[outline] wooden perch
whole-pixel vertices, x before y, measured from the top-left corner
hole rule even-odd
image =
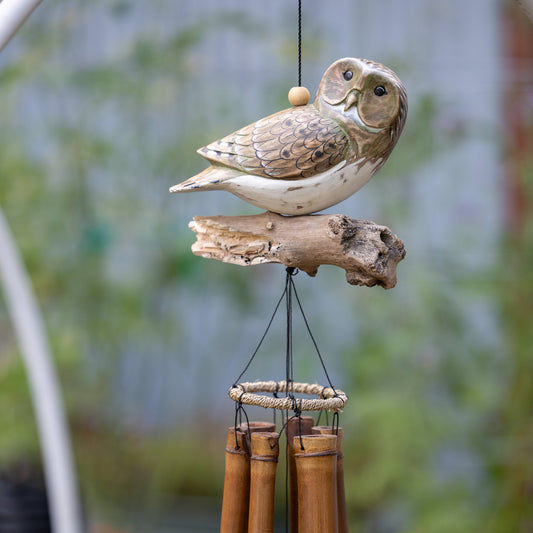
[[[351,219],[344,215],[311,215],[290,217],[266,212],[258,215],[240,216],[214,216],[210,217],[196,216],[189,226],[197,235],[197,240],[191,247],[195,255],[244,266],[268,263],[279,263],[302,270],[311,276],[315,276],[320,265],[325,264],[335,265],[345,269],[348,284],[370,286],[379,285],[388,290],[396,285],[396,265],[406,256],[403,242],[386,227],[367,221]]]

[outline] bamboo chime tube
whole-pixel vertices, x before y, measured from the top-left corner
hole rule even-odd
[[[294,437],[293,441],[296,452],[294,456],[297,471],[298,493],[298,533],[338,533],[337,496],[337,483],[336,479],[337,465],[337,435],[328,435],[307,435],[300,437]],[[303,443],[303,450],[300,449]]]
[[[303,416],[299,418],[295,416],[289,420],[287,426],[287,435],[289,462],[289,503],[290,533],[296,533],[299,531],[298,526],[298,507],[299,503],[298,492],[297,472],[294,455],[296,451],[300,450],[300,446],[299,437],[295,447],[295,437],[311,434],[311,429],[314,424],[313,418],[309,416]]]
[[[251,436],[250,490],[250,501],[248,527],[248,533],[273,533],[275,483],[276,469],[279,455],[278,434],[274,432],[254,432]]]
[[[334,433],[331,426],[316,426],[311,429],[313,434],[336,434],[337,436],[337,469],[336,473],[337,477],[337,498],[338,520],[338,529],[339,533],[349,533],[348,525],[345,494],[344,479],[344,457],[342,451],[342,428],[337,428]]]
[[[243,423],[238,426],[238,429],[244,432],[248,432],[248,431],[252,434],[256,432],[275,432],[275,424],[271,422],[257,421],[253,421],[248,423]],[[247,442],[250,442],[249,437]]]
[[[225,457],[225,474],[221,520],[220,533],[246,533],[248,523],[250,476],[250,462],[246,434],[238,429],[236,433],[234,427],[230,427],[228,433]]]
[[[237,429],[237,436],[234,427],[229,427],[227,436],[225,474],[220,533],[246,533],[248,524],[250,485],[250,435],[259,431],[274,431],[275,425],[269,422],[252,422],[240,424]]]

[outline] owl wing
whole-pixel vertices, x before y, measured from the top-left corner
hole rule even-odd
[[[308,177],[321,173],[336,165],[345,159],[350,148],[350,142],[342,127],[333,120],[321,115],[313,105],[307,105],[287,109],[260,120],[198,150],[198,153],[215,165],[222,165],[242,172],[267,178],[284,179],[296,179]]]

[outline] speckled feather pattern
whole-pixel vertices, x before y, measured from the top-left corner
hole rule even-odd
[[[330,169],[346,158],[346,154],[349,149],[349,139],[340,125],[330,118],[321,116],[313,105],[306,105],[285,110],[260,120],[202,148],[197,152],[212,163],[228,166],[246,173],[267,178],[296,179],[309,177]]]

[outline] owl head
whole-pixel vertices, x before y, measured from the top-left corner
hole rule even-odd
[[[344,58],[336,61],[326,71],[320,83],[314,103],[318,110],[343,124],[355,145],[358,157],[381,158],[386,159],[394,147],[404,126],[407,113],[407,97],[405,87],[395,73],[386,66],[369,60],[352,58]]]

